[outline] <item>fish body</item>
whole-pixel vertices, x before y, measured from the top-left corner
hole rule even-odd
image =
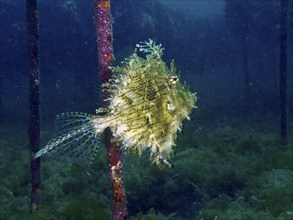
[[[162,59],[163,49],[161,45],[157,45],[151,40],[141,44],[137,44],[134,54],[123,62],[121,66],[115,67],[111,67],[114,76],[109,82],[102,85],[103,88],[109,95],[108,101],[110,105],[106,108],[97,109],[97,115],[91,115],[83,113],[64,113],[58,116],[56,122],[56,135],[44,148],[37,152],[36,157],[46,154],[50,154],[57,153],[65,155],[71,159],[84,159],[88,160],[94,156],[99,146],[98,142],[103,131],[109,127],[112,132],[114,141],[123,149],[138,151],[141,155],[146,149],[150,149],[150,158],[153,163],[158,164],[169,164],[170,156],[173,151],[171,146],[175,146],[176,133],[182,129],[182,121],[186,118],[188,119],[192,109],[196,107],[196,95],[189,90],[187,86],[180,83],[179,76],[176,72],[174,61],[169,68]],[[142,52],[146,57],[139,56],[137,52]]]

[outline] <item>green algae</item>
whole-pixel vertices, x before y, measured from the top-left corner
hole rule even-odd
[[[149,156],[144,154],[140,159],[131,154],[126,155],[125,172],[125,183],[128,200],[129,219],[136,219],[240,219],[292,219],[293,195],[293,171],[292,161],[293,149],[289,147],[282,147],[276,135],[250,132],[240,132],[228,127],[203,134],[186,133],[179,136],[173,168],[160,168],[149,165],[148,160]],[[112,191],[108,175],[106,156],[105,150],[101,150],[91,168],[73,164],[69,165],[61,161],[44,159],[42,166],[42,179],[41,208],[33,217],[29,213],[29,196],[30,192],[29,157],[28,150],[19,143],[26,143],[26,136],[20,136],[15,142],[15,138],[7,138],[0,140],[1,145],[0,152],[1,156],[0,173],[2,177],[0,181],[0,219],[72,219],[76,218],[83,219],[110,219]],[[16,149],[19,154],[14,154]]]

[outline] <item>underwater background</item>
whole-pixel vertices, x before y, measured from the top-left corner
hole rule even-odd
[[[165,48],[163,59],[168,63],[174,58],[181,73],[181,80],[186,81],[192,91],[198,93],[197,109],[193,110],[190,121],[184,121],[183,132],[179,134],[173,158],[174,168],[160,168],[149,163],[148,155],[124,154],[124,173],[129,219],[288,219],[293,219],[293,61],[293,2],[289,0],[288,55],[288,140],[285,146],[279,138],[279,60],[280,1],[233,1],[229,0],[207,1],[125,1],[111,0],[111,8],[114,20],[113,27],[115,65],[119,65],[120,61],[131,55],[137,43],[151,38]],[[25,0],[0,0],[0,53],[1,57],[0,88],[0,219],[111,219],[111,206],[112,190],[108,172],[106,150],[101,146],[94,164],[88,167],[50,158],[42,159],[41,177],[42,187],[40,210],[32,217],[29,213],[30,187],[30,160],[28,132],[29,109],[27,36],[25,10]],[[79,0],[39,0],[40,26],[41,118],[41,147],[52,137],[55,116],[62,112],[80,111],[94,114],[99,104],[100,81],[97,64],[97,53],[93,1]],[[249,75],[249,81],[245,80],[245,74]]]

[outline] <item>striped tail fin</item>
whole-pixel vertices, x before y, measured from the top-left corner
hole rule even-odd
[[[35,158],[37,158],[43,155],[51,155],[65,157],[68,161],[73,162],[85,163],[92,162],[99,146],[99,136],[102,134],[97,134],[93,121],[96,117],[96,116],[84,113],[76,112],[69,113],[64,113],[57,115],[55,125],[55,134],[53,138],[46,146],[36,153]]]

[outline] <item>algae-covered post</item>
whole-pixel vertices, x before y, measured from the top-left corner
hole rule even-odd
[[[112,74],[109,68],[113,60],[112,31],[112,20],[110,8],[110,0],[94,0],[96,29],[97,35],[98,58],[99,70],[101,78],[102,83],[107,83],[111,77]],[[122,219],[126,219],[127,214],[126,207],[126,198],[123,180],[123,159],[121,151],[111,140],[111,132],[107,128],[106,133],[106,145],[108,157],[109,169],[110,177],[113,187],[112,213],[112,219],[118,220]],[[105,98],[110,94],[103,94],[103,98]],[[108,103],[104,102],[103,105],[108,107]]]
[[[280,110],[280,135],[283,142],[286,143],[287,141],[287,87],[287,51],[288,29],[288,0],[281,0],[281,10],[280,25],[281,29],[280,30],[280,44],[279,65],[279,82]]]
[[[39,36],[38,31],[38,4],[37,0],[26,0],[27,30],[28,28],[28,41],[29,63],[29,101],[30,115],[28,133],[29,131],[31,154],[31,182],[32,186],[31,197],[30,210],[32,214],[37,211],[39,207],[40,195],[40,158],[33,159],[35,154],[39,149],[40,139],[40,99],[39,94],[40,78],[39,63],[38,50],[39,52],[38,44],[38,40]]]

